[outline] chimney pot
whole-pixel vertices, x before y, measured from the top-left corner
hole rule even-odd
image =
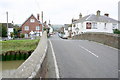
[[[110,14],[106,13],[103,15],[109,17],[109,15]]]
[[[97,16],[100,16],[100,10],[97,11]]]
[[[79,19],[82,18],[82,14],[80,12]]]
[[[39,14],[37,14],[37,18],[39,21]]]

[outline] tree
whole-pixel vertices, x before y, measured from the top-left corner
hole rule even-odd
[[[13,32],[14,30],[14,37],[17,38],[18,38],[17,33],[18,35],[17,29],[14,28]]]
[[[7,37],[7,27],[4,25],[0,24],[0,36],[5,37]],[[1,34],[2,32],[2,36]],[[2,28],[2,29],[1,30],[1,28]]]
[[[68,27],[72,27],[72,23],[71,25],[70,23]]]
[[[14,37],[14,33],[12,31],[10,34],[11,37]]]
[[[0,37],[2,37],[2,24],[0,24]]]
[[[24,34],[21,33],[20,36],[20,38],[24,38]]]
[[[14,37],[17,38],[19,37],[20,39],[20,34],[21,28],[17,25],[15,25],[14,28]]]

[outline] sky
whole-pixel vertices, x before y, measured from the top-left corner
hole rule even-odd
[[[13,20],[14,24],[21,24],[33,13],[36,18],[38,13],[41,15],[41,11],[43,11],[44,15],[44,21],[47,21],[47,23],[50,19],[51,24],[71,24],[72,17],[73,18],[75,19],[79,18],[79,15],[81,12],[83,17],[89,14],[96,14],[96,11],[99,10],[101,11],[101,15],[104,15],[104,13],[109,13],[109,15],[111,18],[118,19],[118,4],[119,0],[0,0],[0,22],[4,22],[3,23],[7,22],[6,15],[7,10],[8,12],[8,17],[9,15],[8,21],[10,24]]]

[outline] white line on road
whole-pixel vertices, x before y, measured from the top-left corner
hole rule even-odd
[[[89,50],[81,46],[80,47],[93,55],[98,58],[99,56],[95,54]]]
[[[59,75],[59,71],[56,59],[55,54],[53,47],[53,46],[50,40],[49,40],[52,51],[52,55],[54,60],[55,68],[56,78],[60,78]]]

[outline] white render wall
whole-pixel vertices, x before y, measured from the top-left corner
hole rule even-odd
[[[53,32],[53,28],[50,27],[49,33],[52,34]]]
[[[11,34],[13,32],[13,28],[8,28],[8,39],[12,39]]]
[[[72,27],[72,32],[75,32],[76,34],[75,28],[79,27],[77,28],[79,28],[79,33],[80,35],[82,31],[83,33],[86,32],[100,32],[113,33],[113,24],[111,23],[106,23],[106,29],[105,27],[105,23],[103,22],[96,22],[97,24],[97,29],[86,29],[86,24],[87,22],[91,22],[92,23],[91,21],[87,21],[82,23],[77,23],[76,24],[75,23],[76,27]]]
[[[105,27],[105,23],[97,23],[97,29],[90,29],[90,30],[88,29],[87,28],[85,32],[100,32],[113,33],[112,27],[112,23],[107,23],[106,25],[106,29]]]
[[[13,28],[8,28],[8,33],[9,35],[12,31],[13,33]]]
[[[68,27],[69,32],[71,29],[72,31],[72,27]]]

